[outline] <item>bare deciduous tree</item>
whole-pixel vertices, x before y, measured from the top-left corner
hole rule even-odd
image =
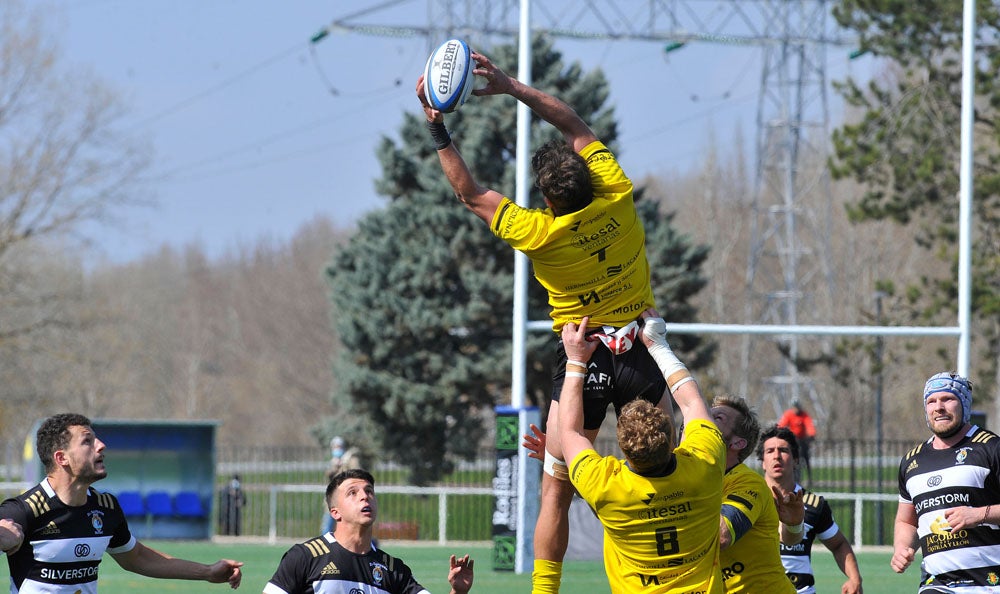
[[[85,321],[80,303],[84,288],[81,261],[63,250],[68,246],[79,246],[85,238],[84,225],[112,221],[119,206],[137,201],[137,178],[148,162],[147,152],[118,127],[125,112],[113,93],[91,74],[67,67],[52,36],[44,29],[41,8],[10,0],[0,3],[0,313],[0,358],[6,383],[5,412],[17,411],[13,423],[23,425],[25,419],[51,411],[51,405],[67,404],[52,372],[66,361],[66,350]]]

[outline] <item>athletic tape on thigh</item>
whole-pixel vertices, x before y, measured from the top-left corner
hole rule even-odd
[[[568,468],[565,462],[555,457],[546,450],[544,461],[544,471],[558,480],[568,481]]]

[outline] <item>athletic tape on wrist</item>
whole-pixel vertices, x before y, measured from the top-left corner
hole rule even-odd
[[[586,374],[582,372],[574,371],[566,371],[564,375],[568,378],[570,377],[577,378],[585,378]]]
[[[793,526],[792,525],[784,524],[786,529],[789,533],[795,534],[799,534],[803,532],[804,528],[804,522]]]
[[[573,365],[581,367],[585,369],[589,368],[588,367],[588,364],[584,362],[573,360],[571,360],[567,359],[566,364],[569,365]]]
[[[436,122],[428,121],[427,125],[435,144],[436,150],[441,150],[448,147],[451,143],[451,138],[443,122]]]
[[[544,460],[543,467],[545,472],[557,480],[569,481],[568,468],[565,462],[555,457],[546,450]]]
[[[643,332],[645,337],[651,340],[653,344],[647,347],[648,352],[657,364],[664,377],[668,379],[668,385],[675,383],[684,377],[690,375],[686,367],[676,356],[666,341],[665,334],[665,321],[661,318],[648,318],[644,321]]]
[[[687,375],[675,383],[671,384],[668,383],[670,393],[673,394],[676,392],[679,387],[686,383],[694,381],[694,379],[691,375]]]

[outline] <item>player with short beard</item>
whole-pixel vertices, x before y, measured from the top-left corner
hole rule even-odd
[[[890,564],[894,571],[902,574],[913,561],[918,541],[922,551],[921,578],[918,593],[984,594],[997,592],[1000,585],[1000,442],[997,435],[970,423],[972,404],[972,383],[966,378],[954,373],[943,372],[932,376],[925,384],[923,394],[925,418],[933,436],[908,452],[901,460],[899,470],[900,499],[895,520],[894,551]]]
[[[131,534],[124,514],[114,494],[98,492],[90,485],[108,475],[105,466],[105,445],[97,436],[89,419],[80,414],[66,413],[54,415],[43,421],[36,434],[36,450],[46,472],[46,478],[27,491],[0,504],[0,518],[11,520],[23,528],[24,542],[16,549],[7,550],[12,593],[80,594],[97,592],[98,568],[105,552],[109,553],[123,569],[148,577],[207,581],[213,583],[229,583],[235,590],[241,583],[241,562],[224,559],[210,565],[175,558],[143,545]]]
[[[780,543],[793,545],[801,541],[805,511],[801,494],[768,485],[763,477],[742,463],[754,450],[760,434],[760,426],[755,412],[743,398],[716,396],[712,402],[711,415],[722,434],[727,447],[726,471],[723,483],[722,509],[719,518],[720,542],[720,563],[727,593],[767,594],[795,594],[795,589],[786,575],[780,559]]]

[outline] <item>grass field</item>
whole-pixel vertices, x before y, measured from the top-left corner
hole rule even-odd
[[[504,594],[530,592],[530,575],[517,575],[511,572],[494,572],[491,568],[490,547],[486,544],[447,547],[383,542],[385,550],[407,562],[420,582],[434,594],[449,592],[446,577],[448,555],[470,553],[477,562],[474,594]],[[150,541],[146,544],[173,556],[207,562],[223,558],[237,559],[245,563],[241,592],[261,592],[289,544],[276,545],[170,541]],[[185,581],[148,579],[121,570],[113,560],[106,557],[101,569],[99,587],[100,594],[157,594],[162,593],[209,594],[229,591],[227,586]],[[913,566],[903,575],[894,574],[888,566],[890,552],[866,550],[858,555],[866,594],[892,594],[915,591],[919,575],[919,567]],[[562,591],[577,594],[605,594],[609,592],[602,562],[566,562]],[[844,580],[831,554],[821,546],[813,554],[819,594],[836,594]],[[2,572],[6,578],[6,563]]]

